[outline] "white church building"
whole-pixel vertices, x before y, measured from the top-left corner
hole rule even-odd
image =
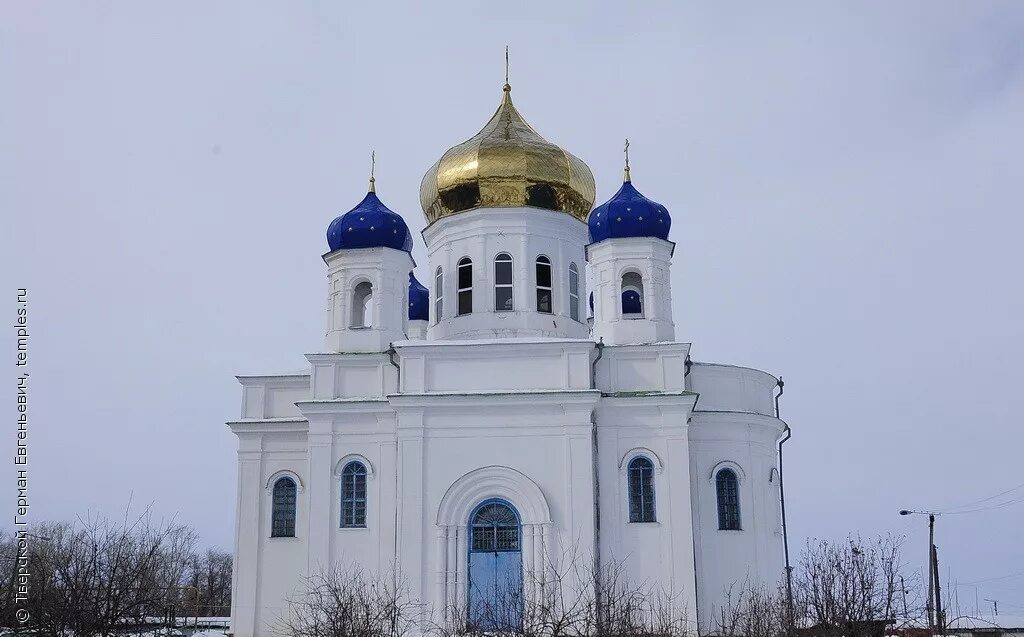
[[[785,575],[779,444],[789,429],[777,416],[778,378],[756,369],[690,360],[690,344],[677,339],[672,313],[670,212],[640,193],[631,181],[627,159],[624,183],[610,200],[595,207],[595,181],[586,163],[541,137],[515,109],[506,83],[499,108],[480,132],[447,151],[425,174],[420,189],[428,263],[419,270],[429,289],[414,278],[413,236],[404,220],[379,200],[371,176],[369,192],[352,210],[333,220],[328,227],[326,336],[323,351],[306,355],[309,370],[296,374],[242,376],[242,417],[227,424],[238,437],[238,480],[231,629],[236,637],[267,636],[310,576],[335,564],[356,564],[373,573],[399,568],[410,596],[423,602],[436,620],[457,612],[474,625],[486,627],[485,610],[492,604],[524,604],[537,599],[561,559],[620,565],[630,579],[668,592],[704,629],[712,622],[728,586],[752,582],[776,583]]]

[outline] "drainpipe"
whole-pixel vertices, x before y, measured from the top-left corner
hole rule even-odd
[[[394,346],[392,342],[386,352],[388,354],[390,363],[396,368],[397,372],[397,381],[396,392],[401,392],[401,369],[400,365],[396,362],[395,357],[397,352]]]
[[[775,403],[775,417],[778,418],[780,417],[780,398],[784,392],[784,382],[782,377],[780,376],[777,382],[777,386],[779,390],[778,394],[776,394],[774,399]]]
[[[393,560],[393,574],[395,587],[399,585],[398,574],[400,567],[398,563],[399,547],[399,537],[401,533],[399,526],[399,513],[400,503],[396,501],[394,517],[394,528],[395,530]],[[390,362],[397,370],[396,389],[396,393],[401,392],[401,367],[395,359],[397,352],[393,343],[389,343],[389,348],[386,352]],[[398,496],[399,492],[399,476],[401,472],[399,465],[399,447],[396,430],[395,460],[395,495]]]
[[[601,595],[601,584],[599,580],[601,576],[602,563],[600,549],[600,507],[599,452],[596,416],[592,412],[592,474],[594,494],[594,556],[593,560],[594,570],[594,589],[599,609],[602,602]],[[591,378],[591,388],[596,390],[596,368],[598,361],[602,358],[604,346],[603,336],[596,345],[597,355],[592,363]]]
[[[603,357],[603,350],[605,346],[603,342],[603,338],[602,336],[596,346],[598,353],[593,362],[592,362],[591,385],[591,389],[597,389],[596,384],[596,368],[598,361]]]
[[[792,587],[792,567],[790,562],[784,490],[783,467],[783,444],[791,438],[791,429],[787,423],[784,430],[784,437],[778,442],[779,470],[779,481],[781,516],[784,547],[788,621],[790,629],[793,629],[794,613]],[[775,397],[775,417],[780,419],[780,409],[779,404],[780,398],[784,392],[784,382],[781,375],[777,382],[778,392]]]
[[[595,600],[599,609],[602,601],[602,592],[601,579],[602,563],[600,546],[601,536],[600,484],[599,476],[600,472],[598,437],[596,418],[592,413],[592,465],[594,519],[594,526],[593,583],[595,595]]]

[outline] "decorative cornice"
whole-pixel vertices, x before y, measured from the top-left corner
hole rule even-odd
[[[597,345],[595,341],[587,339],[551,338],[510,338],[508,339],[477,339],[442,341],[434,341],[412,340],[396,342],[394,346],[399,352],[403,350],[414,351],[425,351],[433,350],[437,351],[492,347],[504,350],[512,349],[510,345],[520,352],[529,345],[538,348],[556,348],[570,346],[578,346],[582,349],[591,348]]]
[[[271,419],[251,419],[230,421],[226,423],[233,433],[276,433],[289,432],[306,433],[308,429],[308,420],[304,418],[273,418]]]
[[[387,398],[395,408],[442,406],[448,408],[454,407],[493,406],[498,398],[506,404],[543,404],[592,406],[600,400],[600,390],[586,389],[588,390],[519,390],[468,392],[439,392],[392,394]]]
[[[244,386],[247,382],[252,383],[264,383],[276,381],[285,381],[298,384],[298,381],[304,380],[308,380],[311,373],[307,372],[301,373],[293,373],[270,375],[236,375],[235,378]]]
[[[389,401],[384,398],[367,398],[346,398],[319,400],[299,401],[295,403],[302,413],[308,415],[351,413],[384,413],[392,411]]]

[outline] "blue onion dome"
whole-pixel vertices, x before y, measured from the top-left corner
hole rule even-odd
[[[381,247],[385,247],[411,252],[413,243],[411,232],[401,216],[388,208],[379,200],[375,192],[374,180],[371,176],[369,190],[364,198],[351,210],[333,220],[326,231],[330,250]]]
[[[412,272],[409,273],[409,303],[408,316],[409,320],[418,320],[427,321],[429,318],[429,290],[417,280]]]
[[[591,242],[595,243],[609,238],[652,237],[667,240],[671,224],[671,217],[664,206],[645,197],[632,185],[627,161],[623,186],[608,201],[596,207],[589,215],[587,220]]]

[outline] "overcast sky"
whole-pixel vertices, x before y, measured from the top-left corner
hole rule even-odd
[[[444,150],[478,131],[500,101],[504,45],[510,45],[514,102],[535,128],[591,165],[602,201],[620,186],[623,137],[630,137],[634,184],[673,215],[675,321],[695,359],[753,366],[786,377],[782,414],[794,429],[784,465],[792,541],[797,549],[806,537],[843,538],[848,532],[906,534],[912,568],[926,561],[926,519],[897,516],[900,507],[950,509],[1024,484],[1023,287],[1024,4],[1018,2],[730,3],[409,3],[8,2],[0,15],[0,208],[4,217],[4,288],[13,321],[13,288],[30,288],[33,512],[37,519],[121,512],[131,496],[198,527],[206,543],[231,547],[234,521],[235,441],[224,422],[240,415],[240,390],[233,375],[300,370],[306,353],[323,349],[326,226],[364,196],[370,151],[376,148],[378,194],[418,232],[425,225],[418,203],[419,179]],[[997,597],[1004,612],[1024,615],[1024,488],[980,503],[1004,508],[941,517],[936,530],[944,578],[977,583],[979,597]],[[960,605],[974,609],[974,584],[959,587]],[[425,281],[426,254],[417,233],[418,274]]]

